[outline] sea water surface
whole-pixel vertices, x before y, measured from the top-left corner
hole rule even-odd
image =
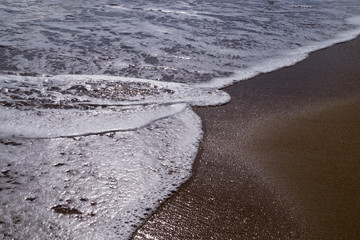
[[[360,32],[360,2],[356,0],[296,0],[185,0],[181,1],[159,0],[154,1],[136,0],[129,1],[101,0],[58,1],[44,0],[0,0],[0,222],[0,239],[127,239],[147,218],[156,207],[173,193],[191,175],[191,168],[202,136],[201,121],[190,106],[207,106],[227,103],[231,99],[220,88],[256,75],[294,64],[303,59],[312,51],[355,38]]]

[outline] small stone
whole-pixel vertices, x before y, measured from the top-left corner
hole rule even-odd
[[[63,166],[66,164],[64,163],[58,163],[54,165],[54,167],[58,167]]]
[[[78,210],[74,208],[72,208],[62,205],[58,205],[51,208],[52,209],[57,213],[66,214],[81,214],[83,213]]]

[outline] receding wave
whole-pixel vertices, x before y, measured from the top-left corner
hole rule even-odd
[[[172,194],[189,176],[202,134],[200,118],[191,110],[191,106],[206,106],[226,103],[230,99],[226,93],[218,89],[233,83],[301,61],[311,52],[356,37],[360,32],[360,9],[358,0],[328,1],[283,0],[275,1],[219,1],[215,0],[201,1],[151,1],[139,0],[111,3],[106,0],[52,1],[47,0],[27,1],[0,0],[0,149],[1,155],[0,172],[0,238],[19,239],[127,239],[162,201]]]
[[[64,76],[44,77],[0,76],[0,83],[1,93],[0,120],[2,124],[0,128],[0,137],[17,137],[34,138],[67,137],[104,133],[114,131],[132,131],[146,126],[155,121],[175,114],[184,111],[188,105],[212,105],[226,103],[230,98],[225,92],[208,88],[198,88],[179,83],[168,83],[139,79],[106,76],[74,75],[62,75]]]

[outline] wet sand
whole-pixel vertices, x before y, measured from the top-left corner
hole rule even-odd
[[[339,44],[313,53],[305,60],[293,66],[258,76],[247,81],[241,82],[225,89],[232,96],[232,102],[223,106],[194,109],[203,119],[204,137],[194,167],[192,176],[179,190],[176,194],[165,202],[134,235],[133,239],[357,239],[360,235],[360,37],[350,42]]]

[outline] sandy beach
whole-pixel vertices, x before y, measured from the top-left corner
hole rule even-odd
[[[225,89],[232,97],[231,102],[223,106],[194,109],[202,119],[204,136],[193,170],[193,175],[179,190],[176,194],[166,201],[161,206],[135,234],[133,239],[357,239],[360,235],[360,87],[360,37],[352,41],[336,45],[313,53],[306,59],[296,65],[258,76],[249,80],[238,83]]]

